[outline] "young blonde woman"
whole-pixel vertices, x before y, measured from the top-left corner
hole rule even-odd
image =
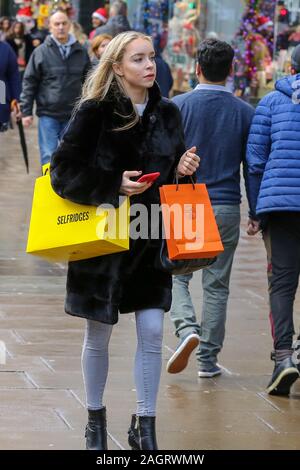
[[[97,205],[108,203],[118,207],[120,194],[130,196],[132,202],[138,202],[148,207],[159,202],[159,185],[172,183],[176,167],[180,176],[193,175],[199,164],[199,157],[194,153],[195,148],[185,151],[179,111],[170,101],[161,97],[155,78],[156,72],[152,39],[138,32],[127,32],[118,35],[106,47],[100,63],[86,81],[78,108],[58,150],[52,155],[51,176],[53,188],[60,196],[78,203]],[[106,413],[102,399],[108,373],[108,346],[113,326],[118,320],[118,313],[136,312],[137,346],[134,371],[137,394],[137,408],[129,430],[129,444],[134,449],[157,449],[155,426],[156,406],[161,370],[163,323],[164,312],[170,309],[172,280],[170,275],[154,268],[154,259],[160,245],[160,240],[140,239],[130,239],[130,251],[70,263],[68,268],[67,293],[65,308],[67,313],[87,319],[86,330],[82,355],[82,364],[88,414],[88,423],[86,427],[86,448],[92,450],[107,449]],[[139,175],[159,171],[160,178],[153,184],[134,181]]]

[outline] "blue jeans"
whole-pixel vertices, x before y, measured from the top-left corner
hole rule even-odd
[[[40,157],[41,165],[43,165],[50,162],[52,155],[57,148],[60,140],[63,136],[65,130],[68,123],[68,121],[61,122],[56,119],[46,116],[41,116],[39,119],[38,130],[40,153]]]
[[[192,278],[192,274],[188,275],[174,276],[173,281],[173,299],[171,309],[171,317],[176,329],[176,335],[181,338],[190,333],[194,332],[200,335],[201,340],[197,354],[197,358],[200,368],[207,369],[215,366],[217,362],[217,356],[223,346],[227,308],[227,304],[229,293],[229,284],[234,254],[239,240],[240,214],[240,209],[239,205],[215,205],[213,208],[224,247],[224,252],[219,255],[215,263],[202,271],[203,304],[201,326],[197,321],[196,316],[189,289],[189,282]]]

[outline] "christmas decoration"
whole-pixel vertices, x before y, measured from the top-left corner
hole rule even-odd
[[[17,11],[16,15],[16,19],[24,24],[26,32],[29,32],[34,26],[34,21],[31,8],[28,4],[28,2],[24,2],[23,6]]]
[[[144,0],[139,2],[137,10],[134,15],[133,24],[133,29],[140,31],[151,36],[155,40],[160,42],[161,49],[165,48],[166,42],[167,29],[169,9],[169,4],[168,0]]]
[[[265,11],[275,11],[276,0],[264,2],[264,0],[247,0],[245,12],[242,19],[242,23],[234,41],[236,58],[235,75],[236,88],[243,94],[246,88],[250,86],[254,95],[257,95],[257,88],[266,86],[266,82],[272,78],[272,60],[273,46],[274,24],[270,17],[262,13]]]
[[[92,13],[92,17],[94,17],[98,19],[103,23],[106,23],[108,19],[108,14],[106,9],[104,8],[98,8],[97,10]]]
[[[40,29],[48,27],[48,19],[50,14],[55,10],[59,8],[65,11],[68,16],[72,16],[74,12],[71,2],[66,0],[15,0],[15,4],[19,7],[16,16],[18,20],[24,22],[26,25],[26,30],[31,29],[34,25],[34,19],[37,23],[37,27]]]

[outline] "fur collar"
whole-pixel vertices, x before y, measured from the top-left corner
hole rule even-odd
[[[133,106],[132,102],[130,98],[118,92],[114,92],[112,88],[109,92],[104,100],[103,100],[108,106],[111,121],[113,125],[113,128],[117,127],[121,127],[125,125],[128,120],[128,117],[132,115],[133,111]],[[161,95],[160,90],[158,85],[155,81],[154,84],[148,91],[148,101],[141,120],[141,123],[144,124],[148,121],[150,114],[155,110],[156,106],[161,99]]]

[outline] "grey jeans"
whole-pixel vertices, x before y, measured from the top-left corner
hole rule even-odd
[[[197,321],[196,316],[189,289],[189,283],[193,275],[186,275],[174,276],[173,281],[173,299],[171,309],[171,317],[176,329],[176,335],[181,338],[190,333],[195,332],[199,334],[201,338],[200,346],[197,352],[197,357],[200,368],[207,369],[215,366],[217,361],[217,356],[223,345],[225,333],[225,327],[230,278],[234,254],[239,240],[240,216],[240,205],[215,205],[213,207],[217,223],[224,247],[224,252],[218,256],[217,261],[211,266],[202,271],[203,305],[201,326]]]
[[[160,380],[162,360],[162,349],[163,329],[164,311],[161,309],[145,309],[136,312],[137,349],[136,351],[134,372],[137,394],[137,407],[136,414],[140,416],[155,416],[156,412],[156,404]],[[113,326],[95,321],[91,320],[87,320],[85,336],[82,353],[82,366],[86,397],[87,408],[93,410],[101,409],[103,406],[103,395],[108,374],[109,362],[108,348]],[[119,346],[121,351],[125,347],[121,342]],[[120,403],[122,403],[122,399],[120,394]]]

